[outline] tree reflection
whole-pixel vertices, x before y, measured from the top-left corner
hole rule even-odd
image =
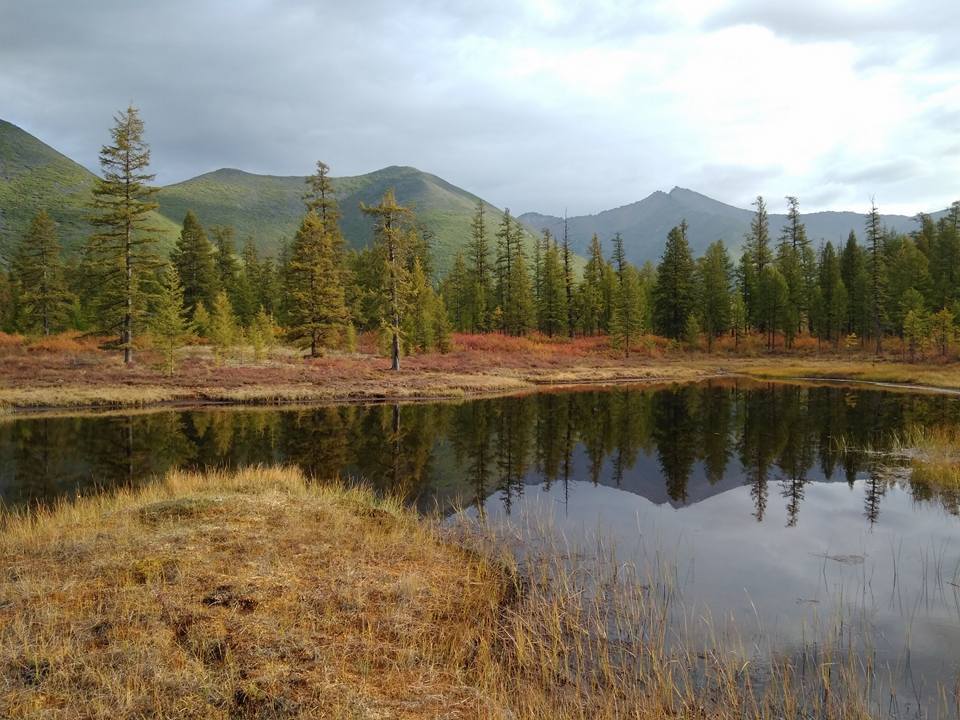
[[[764,521],[770,508],[770,484],[778,485],[787,526],[799,525],[805,496],[811,482],[842,480],[864,487],[864,516],[870,524],[878,522],[887,485],[878,469],[876,451],[888,447],[894,434],[915,423],[960,422],[960,404],[948,398],[822,387],[717,381],[700,385],[544,394],[449,404],[334,406],[316,408],[174,411],[118,416],[16,419],[0,424],[0,493],[8,504],[46,501],[63,494],[147,481],[173,467],[203,468],[282,463],[296,464],[317,481],[355,481],[440,511],[469,504],[483,512],[494,496],[508,513],[531,484],[547,490],[562,482],[564,501],[569,501],[571,485],[581,482],[614,487],[678,506],[702,500],[741,484],[747,485],[754,519]],[[956,513],[956,497],[936,497]],[[917,499],[932,499],[932,493],[914,488]]]

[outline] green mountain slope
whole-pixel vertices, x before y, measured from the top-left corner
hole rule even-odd
[[[13,124],[0,120],[0,248],[5,248],[16,242],[26,230],[33,216],[42,209],[46,210],[58,224],[61,241],[68,252],[75,251],[93,230],[84,218],[89,214],[88,205],[95,180],[93,173]],[[151,222],[161,233],[165,244],[171,243],[179,231],[179,225],[171,222],[158,213],[154,213]]]
[[[175,240],[187,210],[193,210],[205,226],[233,225],[241,243],[250,236],[263,254],[274,255],[282,242],[292,238],[304,211],[302,196],[306,188],[305,178],[258,175],[234,169],[222,169],[162,188],[158,194],[159,210],[154,214],[153,225],[161,230],[164,245],[169,248]],[[95,180],[94,174],[16,126],[0,120],[0,248],[22,236],[35,212],[45,208],[58,223],[63,244],[68,253],[76,250],[92,230],[84,218]],[[365,247],[372,239],[372,223],[361,211],[360,204],[376,205],[388,188],[394,188],[398,201],[415,208],[418,222],[433,234],[432,246],[435,269],[440,276],[449,269],[457,250],[466,246],[478,197],[438,177],[410,167],[391,167],[357,176],[332,179],[341,207],[343,232],[350,247]],[[501,211],[485,201],[491,245]],[[583,266],[578,257],[576,268]]]
[[[240,239],[253,238],[259,249],[269,254],[275,253],[280,243],[293,237],[303,213],[302,196],[306,188],[304,177],[257,175],[234,169],[221,169],[162,189],[159,198],[162,213],[171,221],[180,222],[187,210],[191,208],[205,225],[233,225]],[[376,205],[387,189],[393,188],[400,203],[414,206],[419,222],[434,234],[433,244],[435,265],[441,274],[447,270],[457,250],[465,245],[469,237],[471,217],[480,198],[435,176],[410,167],[393,166],[360,176],[332,178],[341,209],[343,233],[349,245],[355,248],[365,247],[372,240],[372,222],[361,213],[360,204]],[[500,211],[485,202],[490,213],[491,229]]]

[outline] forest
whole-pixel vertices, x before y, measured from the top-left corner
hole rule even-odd
[[[3,251],[5,268],[0,273],[0,329],[7,333],[46,335],[69,330],[106,337],[105,347],[122,352],[128,364],[144,342],[161,353],[167,371],[175,371],[178,348],[198,337],[211,344],[220,360],[237,344],[250,345],[259,359],[279,340],[300,347],[312,357],[356,349],[358,333],[373,333],[397,370],[404,355],[451,350],[453,333],[541,334],[551,338],[606,336],[612,351],[627,356],[658,335],[679,348],[712,350],[719,339],[738,350],[743,337],[762,337],[767,349],[790,349],[805,341],[827,349],[858,348],[881,354],[886,339],[895,338],[911,359],[951,355],[960,316],[960,200],[939,220],[920,214],[914,231],[904,235],[883,227],[875,202],[865,215],[861,241],[853,231],[843,247],[816,243],[806,234],[798,198],[788,197],[788,221],[776,237],[762,196],[756,198],[754,218],[738,259],[720,238],[697,259],[690,250],[685,221],[669,231],[659,263],[636,266],[627,261],[622,234],[604,240],[594,234],[585,266],[572,254],[567,233],[535,237],[506,210],[498,218],[478,202],[470,232],[445,278],[436,278],[431,257],[431,233],[417,221],[415,208],[402,205],[389,190],[377,204],[361,208],[374,228],[374,244],[360,250],[348,250],[339,223],[340,213],[327,166],[321,161],[304,188],[304,214],[296,234],[275,257],[261,257],[250,237],[241,246],[230,226],[207,226],[190,210],[169,259],[161,251],[147,215],[156,207],[143,121],[136,107],[120,112],[100,155],[102,174],[90,200],[90,221],[95,230],[76,257],[63,257],[55,223],[44,210],[38,213],[19,242]]]

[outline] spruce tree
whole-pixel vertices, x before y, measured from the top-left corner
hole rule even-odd
[[[750,253],[755,266],[755,273],[758,278],[764,269],[772,260],[772,254],[770,249],[769,220],[765,202],[762,196],[758,196],[753,205],[756,209],[747,238],[746,248]]]
[[[464,332],[472,330],[475,324],[472,314],[472,303],[471,280],[463,250],[456,253],[452,267],[443,283],[443,293],[445,298],[449,298],[448,308],[453,325],[457,331]]]
[[[30,332],[39,331],[46,335],[63,328],[67,318],[72,300],[66,286],[55,222],[45,211],[40,211],[33,219],[28,230],[15,249],[11,264],[12,281],[17,285],[18,299],[17,317],[20,328]]]
[[[510,246],[512,250],[512,260],[509,264],[510,269],[507,281],[511,301],[504,309],[504,323],[508,333],[519,336],[526,334],[535,325],[536,315],[532,282],[527,267],[527,261],[523,246],[523,229],[517,220],[510,223]]]
[[[789,288],[786,280],[780,271],[773,265],[767,265],[761,274],[759,280],[759,301],[761,318],[768,337],[768,348],[772,350],[775,346],[775,337],[778,330],[786,332],[790,329],[793,323],[793,318],[790,312],[789,293]]]
[[[293,241],[288,269],[288,280],[287,291],[290,301],[288,334],[292,340],[306,343],[309,348],[311,357],[319,357],[322,347],[331,347],[342,341],[342,335],[349,321],[343,288],[333,246],[333,240],[327,226],[312,209],[304,217]]]
[[[509,308],[514,304],[513,289],[511,282],[513,275],[513,264],[515,256],[513,245],[514,236],[512,219],[509,208],[505,208],[500,225],[496,233],[497,242],[496,259],[495,263],[497,279],[497,302],[503,313],[504,322],[510,316]],[[507,332],[507,326],[498,328]]]
[[[136,107],[130,106],[115,117],[115,125],[111,130],[111,144],[103,146],[100,153],[100,163],[103,175],[94,186],[91,223],[98,229],[84,247],[88,268],[95,277],[97,289],[97,321],[102,331],[119,333],[119,346],[123,348],[125,365],[133,362],[134,326],[145,310],[147,275],[161,265],[155,254],[156,230],[149,225],[150,212],[158,207],[153,198],[157,190],[148,185],[155,177],[147,171],[151,153],[143,138],[144,125]]]
[[[607,264],[603,256],[599,238],[597,234],[593,234],[590,245],[589,256],[578,292],[578,300],[581,331],[586,335],[595,335],[606,329],[603,325],[604,313],[604,272]]]
[[[695,266],[686,234],[687,226],[685,221],[669,232],[663,255],[657,270],[657,281],[653,293],[654,306],[653,311],[654,329],[663,336],[674,339],[683,337],[688,317],[695,308]]]
[[[615,259],[614,264],[617,282],[612,316],[610,324],[610,336],[613,347],[623,350],[625,357],[629,357],[631,345],[640,333],[643,312],[641,291],[637,269],[627,262],[623,256],[622,237],[618,232],[614,239],[615,247],[614,256],[622,261]]]
[[[816,330],[817,336],[838,345],[842,329],[847,319],[847,291],[843,281],[840,259],[831,243],[827,242],[821,254],[818,289],[818,296],[820,300],[819,319]]]
[[[566,319],[567,331],[568,337],[573,338],[575,330],[574,303],[574,281],[572,263],[572,254],[570,244],[569,230],[567,217],[565,211],[562,245],[563,272],[565,291],[565,303],[567,315]]]
[[[870,210],[866,218],[866,231],[868,247],[869,297],[869,302],[871,329],[875,341],[876,353],[882,353],[882,337],[884,330],[884,310],[886,302],[886,270],[884,261],[882,244],[883,234],[879,213],[876,205],[873,201]]]
[[[478,200],[476,211],[471,223],[471,235],[468,247],[468,252],[470,263],[471,286],[470,311],[473,322],[472,332],[480,332],[491,329],[490,325],[489,316],[491,309],[489,305],[492,298],[490,260],[490,251],[485,220],[485,212],[483,202]]]
[[[542,255],[541,286],[538,313],[540,330],[550,337],[561,334],[566,335],[566,327],[569,317],[568,313],[565,274],[565,270],[561,257],[561,252],[549,234],[545,234],[544,250]]]
[[[246,325],[256,308],[249,308],[241,294],[240,282],[241,265],[237,257],[237,251],[235,233],[233,226],[212,226],[210,232],[215,253],[215,260],[218,288],[226,292],[242,322]]]
[[[413,218],[413,209],[398,204],[392,189],[388,189],[379,204],[375,206],[361,205],[362,211],[375,220],[374,236],[383,260],[383,291],[386,298],[387,318],[391,342],[391,368],[397,372],[400,368],[401,325],[408,282],[408,274],[406,262],[408,237],[407,227]]]
[[[187,211],[178,240],[171,255],[171,260],[178,274],[184,297],[186,311],[192,315],[197,303],[201,301],[209,308],[220,289],[220,280],[218,276],[217,260],[214,249],[196,215],[191,211]]]

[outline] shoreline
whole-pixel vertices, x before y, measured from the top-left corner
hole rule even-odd
[[[864,361],[829,358],[712,358],[708,356],[687,360],[673,358],[617,364],[574,364],[565,367],[524,369],[506,366],[488,370],[457,372],[412,368],[393,375],[390,371],[367,367],[361,377],[317,378],[312,382],[246,383],[233,386],[177,382],[181,378],[156,376],[157,384],[124,384],[116,381],[52,386],[40,384],[0,388],[0,418],[173,409],[295,407],[312,405],[445,402],[491,398],[581,387],[652,386],[733,378],[757,381],[812,383],[874,387],[882,390],[960,395],[960,365],[915,365],[884,361],[868,364]],[[258,370],[254,367],[222,368],[228,376],[234,370]]]

